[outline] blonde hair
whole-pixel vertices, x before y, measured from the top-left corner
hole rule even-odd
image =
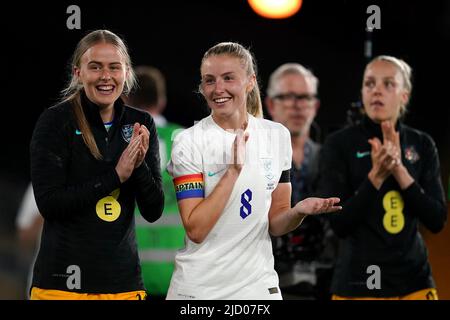
[[[212,56],[227,55],[238,58],[241,62],[248,76],[255,75],[255,84],[252,90],[248,93],[247,98],[246,104],[247,112],[256,117],[262,118],[263,116],[262,102],[261,101],[260,92],[257,80],[257,67],[254,58],[248,49],[237,43],[233,42],[222,42],[210,48],[204,55],[201,64],[202,66],[205,60]],[[199,88],[202,93],[201,86],[200,88]]]
[[[384,55],[379,55],[371,60],[366,66],[366,71],[370,64],[376,61],[385,61],[390,63],[394,65],[399,70],[401,75],[403,79],[403,84],[405,89],[408,93],[408,100],[405,105],[400,105],[400,114],[401,116],[405,114],[407,110],[407,106],[412,90],[412,68],[403,60],[392,56]]]
[[[62,102],[71,102],[79,129],[82,133],[83,140],[93,156],[98,160],[102,159],[102,156],[97,146],[93,135],[83,110],[81,103],[81,98],[80,94],[83,86],[78,77],[72,72],[75,67],[80,68],[81,64],[81,58],[88,49],[99,43],[106,43],[111,44],[117,48],[125,60],[126,66],[128,71],[125,81],[123,93],[127,95],[136,84],[136,78],[131,64],[131,60],[126,46],[120,37],[108,30],[97,30],[91,32],[82,38],[77,45],[72,57],[71,66],[72,71],[70,80],[66,88],[61,91],[62,97]]]

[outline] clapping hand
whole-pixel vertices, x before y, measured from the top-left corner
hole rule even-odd
[[[121,182],[122,183],[126,181],[131,175],[134,169],[140,166],[144,160],[147,151],[149,146],[149,130],[143,125],[138,124],[140,123],[135,123],[133,128],[133,132],[132,136],[128,145],[123,152],[115,168]]]
[[[379,189],[388,176],[392,174],[395,169],[401,164],[401,155],[399,133],[395,131],[394,127],[390,121],[383,121],[381,124],[383,135],[383,145],[377,137],[367,140],[371,146],[372,169],[369,173],[369,178],[376,189]]]

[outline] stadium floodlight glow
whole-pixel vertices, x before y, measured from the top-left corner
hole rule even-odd
[[[302,0],[247,0],[252,9],[259,15],[266,18],[275,19],[281,19],[290,17],[297,13],[300,9],[302,4]]]

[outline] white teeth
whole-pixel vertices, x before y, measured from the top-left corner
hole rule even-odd
[[[101,90],[106,90],[104,91],[111,90],[113,89],[113,86],[98,86],[97,88]]]
[[[214,102],[218,103],[222,103],[227,101],[231,98],[217,98],[219,99],[214,99]]]

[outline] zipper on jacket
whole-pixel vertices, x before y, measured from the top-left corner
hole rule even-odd
[[[111,161],[110,154],[109,143],[109,139],[107,135],[104,139],[105,143],[105,152],[106,156],[105,160],[106,162],[110,162]]]

